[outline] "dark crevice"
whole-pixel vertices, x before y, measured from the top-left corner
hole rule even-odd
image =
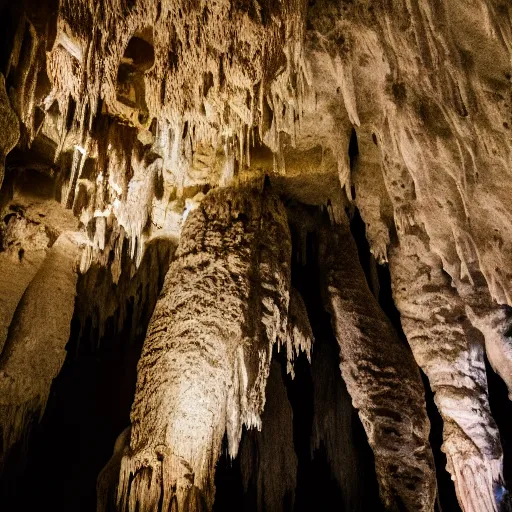
[[[489,401],[492,415],[499,429],[504,458],[504,473],[505,485],[509,491],[512,489],[512,402],[508,397],[508,392],[506,384],[492,368],[486,356],[485,358],[489,395]]]
[[[350,165],[350,169],[353,171],[356,167],[359,155],[359,151],[358,144],[357,134],[354,128],[352,128],[349,144],[349,149],[348,149]]]

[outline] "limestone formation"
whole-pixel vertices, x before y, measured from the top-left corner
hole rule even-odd
[[[249,427],[259,426],[265,400],[265,387],[268,376],[273,345],[286,337],[290,284],[290,242],[285,210],[277,197],[268,190],[259,191],[249,187],[215,191],[206,196],[200,207],[189,214],[183,229],[175,260],[171,265],[151,321],[139,364],[137,389],[131,415],[132,427],[129,453],[122,461],[118,500],[122,510],[153,510],[161,504],[167,510],[175,501],[179,510],[201,510],[212,507],[214,496],[213,476],[215,463],[219,457],[223,435],[227,431],[230,454],[236,457],[243,423]]]
[[[408,348],[403,345],[369,289],[346,221],[331,227],[324,226],[320,234],[320,263],[323,274],[322,285],[326,309],[331,313],[333,328],[340,347],[340,368],[355,407],[358,411],[375,456],[376,469],[383,503],[389,510],[399,510],[401,506],[409,510],[433,510],[436,493],[435,474],[428,438],[429,424],[424,405],[423,389],[418,369]]]
[[[452,474],[460,504],[465,511],[499,511],[500,500],[496,500],[495,490],[503,485],[502,466],[502,454],[498,431],[490,412],[487,394],[487,381],[483,356],[484,347],[465,315],[463,304],[444,273],[439,258],[430,252],[418,236],[405,235],[400,246],[391,258],[394,294],[397,306],[401,313],[403,327],[417,361],[428,377],[435,396],[435,401],[444,420],[443,448],[448,460],[447,470]]]
[[[2,435],[2,458],[8,453],[13,444],[22,439],[31,423],[38,420],[44,412],[52,381],[58,375],[66,355],[65,348],[70,335],[70,325],[73,314],[77,277],[77,262],[82,238],[80,234],[65,232],[58,238],[24,293],[16,309],[0,359],[0,427]]]
[[[97,480],[98,510],[153,512],[213,510],[217,464],[226,434],[229,456],[236,459],[241,438],[245,450],[230,470],[243,466],[239,493],[255,493],[256,507],[278,508],[291,497],[326,491],[307,490],[302,482],[312,480],[311,450],[325,449],[325,475],[332,475],[348,509],[362,509],[362,493],[377,487],[374,474],[363,477],[346,469],[365,466],[348,420],[357,408],[373,453],[382,505],[389,510],[434,511],[434,503],[453,495],[464,512],[498,511],[511,507],[507,466],[511,443],[505,385],[512,394],[512,5],[506,0],[24,0],[0,5],[0,455],[5,478],[0,479],[0,509],[91,509]],[[51,437],[69,424],[83,424],[93,415],[110,417],[92,443],[73,454],[79,474],[71,472],[51,504],[44,503],[52,472],[38,459],[49,444],[64,458],[64,441]],[[131,421],[129,441],[111,452],[108,442]],[[323,370],[339,364],[350,398]],[[62,405],[75,394],[77,402],[98,404],[73,412]],[[340,354],[327,348],[330,316]],[[26,472],[10,490],[17,462],[27,462]],[[105,376],[125,373],[132,387]],[[445,482],[443,450],[454,485]],[[115,388],[124,406],[107,401]],[[420,367],[432,389],[423,389]],[[313,339],[321,336],[317,357]],[[84,503],[71,502],[84,492]]]
[[[7,94],[4,75],[0,73],[0,127],[2,135],[2,139],[0,143],[0,188],[3,181],[5,170],[5,159],[7,155],[16,145],[20,136],[19,121],[16,114],[12,108]]]

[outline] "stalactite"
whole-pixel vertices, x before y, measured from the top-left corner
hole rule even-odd
[[[506,384],[509,391],[509,397],[512,401],[512,312],[510,307],[504,306],[492,305],[486,312],[478,314],[470,306],[466,308],[467,315],[473,325],[481,331],[484,336],[486,353],[492,368],[499,374]]]
[[[14,315],[0,360],[0,428],[2,436],[2,460],[6,456],[12,445],[23,438],[31,421],[38,421],[43,414],[52,382],[60,370],[66,354],[65,347],[70,335],[70,325],[73,312],[77,278],[76,268],[82,237],[75,233],[66,232],[61,235],[52,247],[43,263],[23,295]]]
[[[509,398],[512,398],[512,310],[510,306],[497,304],[492,298],[486,281],[477,265],[473,264],[469,268],[470,273],[465,280],[459,279],[454,283],[461,298],[464,302],[466,315],[473,326],[484,335],[486,355],[493,369],[503,380],[507,386],[509,393]]]
[[[288,510],[293,510],[297,472],[297,457],[294,450],[293,435],[293,412],[287,396],[287,392],[281,373],[281,365],[273,361],[268,379],[265,409],[262,415],[262,431],[250,430],[242,441],[240,452],[241,468],[245,491],[251,486],[256,487],[257,512]],[[284,508],[285,500],[287,508]]]
[[[138,368],[137,390],[131,414],[132,430],[129,456],[123,457],[117,501],[123,510],[166,510],[174,502],[179,510],[200,510],[198,499],[207,510],[212,506],[214,494],[213,471],[220,452],[223,434],[227,430],[230,455],[236,456],[243,422],[249,427],[258,426],[265,401],[265,390],[273,343],[285,339],[289,297],[291,244],[285,211],[279,200],[268,189],[263,192],[246,187],[238,189],[221,189],[207,195],[199,208],[191,212],[186,220],[175,260],[168,271],[162,292],[151,321]]]
[[[313,347],[314,336],[310,324],[306,308],[302,296],[295,288],[291,288],[288,316],[288,333],[286,338],[287,372],[293,377],[294,376],[293,363],[300,353],[304,352],[309,362],[311,362],[311,355]]]
[[[77,298],[75,306],[75,316],[80,322],[80,331],[78,337],[78,347],[83,342],[87,343],[93,340],[82,339],[85,324],[89,319],[93,331],[97,332],[98,336],[95,341],[96,347],[104,341],[107,318],[116,318],[115,328],[117,332],[121,331],[127,320],[131,320],[131,335],[133,339],[143,323],[144,316],[151,313],[152,309],[146,312],[148,308],[152,308],[156,303],[163,280],[176,247],[175,241],[164,238],[152,241],[146,245],[143,261],[135,271],[135,263],[131,261],[125,244],[125,252],[119,257],[124,271],[114,285],[113,270],[99,264],[95,264],[84,274],[79,277],[77,288]],[[131,312],[127,305],[132,298],[134,307]]]
[[[443,270],[440,258],[429,250],[428,244],[417,231],[411,229],[401,237],[400,246],[392,251],[390,262],[394,298],[401,315],[402,325],[417,362],[426,374],[435,393],[435,402],[444,420],[443,439],[443,449],[448,459],[447,470],[451,473],[459,502],[464,512],[496,512],[501,504],[499,496],[503,495],[502,454],[498,431],[491,414],[487,393],[487,383],[482,342],[476,335],[465,315],[464,304],[451,284],[449,277]]]
[[[436,489],[433,460],[428,440],[429,424],[425,408],[424,391],[417,366],[409,349],[400,342],[393,328],[369,289],[358,258],[357,249],[349,231],[347,219],[341,224],[321,228],[319,255],[325,306],[332,316],[332,323],[340,348],[342,375],[365,429],[374,454],[382,501],[387,508],[398,511],[402,507],[411,510],[433,511]]]

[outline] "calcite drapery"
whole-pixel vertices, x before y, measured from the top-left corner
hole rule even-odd
[[[287,317],[289,297],[291,245],[285,210],[278,198],[265,186],[263,191],[248,187],[234,189],[219,189],[208,194],[199,207],[187,217],[174,261],[167,274],[162,292],[151,321],[138,368],[137,390],[132,410],[131,453],[122,459],[118,498],[122,509],[150,511],[158,508],[160,503],[164,511],[175,502],[180,512],[212,507],[214,494],[213,471],[220,452],[223,434],[227,430],[230,454],[236,455],[243,422],[249,426],[258,425],[263,405],[273,343],[286,340]]]
[[[66,356],[65,347],[69,338],[76,291],[78,259],[83,238],[81,234],[65,232],[55,242],[35,276],[24,293],[16,309],[0,359],[0,426],[2,437],[2,458],[6,455],[13,444],[22,438],[31,422],[38,420],[44,411],[52,382],[59,372]]]
[[[418,368],[409,349],[402,343],[368,287],[364,273],[359,262],[357,250],[345,218],[341,223],[329,226],[327,220],[320,230],[319,257],[325,306],[332,316],[332,325],[339,344],[341,360],[340,368],[355,407],[358,411],[374,454],[382,501],[391,510],[433,511],[436,492],[436,485],[433,459],[428,440],[429,432],[429,422],[426,414],[424,392]]]
[[[500,489],[503,484],[502,473],[502,454],[498,431],[490,412],[487,393],[487,380],[484,359],[484,347],[465,315],[463,302],[452,287],[448,276],[443,270],[440,258],[428,250],[428,243],[420,237],[417,227],[415,234],[403,234],[399,248],[392,249],[390,260],[394,299],[401,314],[402,326],[418,363],[426,374],[435,393],[435,401],[444,421],[443,448],[448,460],[447,470],[452,474],[459,502],[465,512],[494,512],[498,510]]]

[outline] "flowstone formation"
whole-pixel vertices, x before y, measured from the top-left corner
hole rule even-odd
[[[323,498],[349,510],[381,506],[383,510],[437,511],[496,512],[511,510],[510,488],[512,364],[512,6],[502,0],[54,0],[23,0],[0,9],[0,509],[33,510],[49,503],[56,510],[134,511],[311,510]]]
[[[285,211],[278,198],[267,189],[260,192],[242,187],[235,190],[223,189],[208,195],[197,209],[190,213],[184,225],[180,241],[151,321],[138,368],[137,388],[131,414],[132,425],[130,447],[131,453],[122,459],[118,499],[122,509],[137,510],[137,506],[143,510],[168,509],[175,501],[179,510],[201,510],[212,507],[214,499],[213,473],[220,451],[223,434],[227,432],[230,455],[236,456],[243,423],[251,428],[259,424],[265,401],[264,390],[268,376],[273,345],[279,340],[285,341],[289,300],[290,274],[289,264],[291,247]]]

